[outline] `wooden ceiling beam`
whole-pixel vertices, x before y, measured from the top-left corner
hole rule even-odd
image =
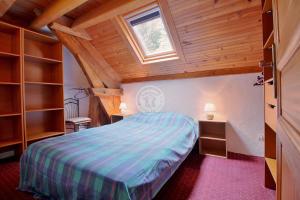
[[[99,23],[110,19],[118,15],[120,15],[132,10],[134,10],[150,3],[154,2],[156,0],[109,0],[108,2],[86,13],[74,20],[72,27],[74,29],[84,29]]]
[[[54,29],[71,35],[87,40],[92,40],[92,39],[88,33],[84,30],[80,30],[76,31],[72,29],[69,27],[62,25],[58,23],[54,22],[55,23],[51,23],[49,27],[52,29]]]
[[[9,9],[14,3],[16,0],[1,0],[0,3],[0,17],[2,17]]]
[[[98,77],[96,74],[96,73],[91,67],[80,55],[81,54],[76,54],[75,57],[77,60],[89,83],[92,87],[104,88],[104,84],[102,82]]]
[[[30,24],[31,28],[38,30],[44,26],[54,21],[70,11],[74,9],[79,6],[88,1],[89,0],[56,0],[39,16]]]
[[[80,47],[82,50],[82,54],[85,55],[86,53],[86,56],[90,65],[92,65],[97,74],[105,85],[109,88],[120,88],[121,77],[120,79],[120,77],[112,67],[108,64],[104,58],[89,41],[86,41],[78,38],[79,41],[81,45]]]
[[[102,56],[89,41],[81,39],[57,30],[54,30],[57,36],[60,40],[73,54],[76,58],[81,67],[86,74],[88,79],[90,79],[90,84],[91,82],[92,87],[101,87],[105,86],[108,88],[114,88],[116,89],[120,87],[121,78],[119,76],[109,64],[105,60]],[[104,84],[100,85],[93,84],[97,81],[100,81]]]
[[[91,86],[90,91],[91,94],[90,99],[90,116],[92,119],[92,125],[97,126],[106,124],[110,123],[110,116],[114,113],[119,113],[119,107],[121,100],[122,89],[121,91],[120,87],[120,82],[121,80],[114,70],[106,62],[102,56],[97,51],[89,41],[81,39],[57,30],[54,30],[57,36],[64,45],[72,52],[86,76]]]
[[[122,89],[118,89],[102,88],[91,88],[91,90],[95,97],[96,96],[108,95],[111,96],[121,96],[123,95],[123,91]]]
[[[112,96],[106,95],[96,96],[90,95],[89,113],[92,120],[92,127],[96,127],[100,125],[111,124],[110,117],[113,114],[120,113],[119,106],[121,102],[121,100],[120,96]]]
[[[236,74],[255,73],[263,71],[260,67],[256,66],[251,66],[249,67],[244,67],[228,68],[222,69],[208,70],[192,72],[180,73],[176,74],[160,75],[143,77],[133,78],[126,78],[122,80],[122,83],[143,82],[145,81],[166,80],[172,80],[179,79],[194,78],[205,77],[214,76],[229,75]]]

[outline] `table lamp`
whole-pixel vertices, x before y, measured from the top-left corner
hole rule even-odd
[[[119,108],[120,109],[122,114],[125,114],[127,109],[127,106],[125,102],[121,102]]]
[[[204,109],[205,113],[206,111],[206,116],[208,120],[213,120],[214,118],[214,113],[216,110],[216,108],[214,104],[210,103],[206,103]]]

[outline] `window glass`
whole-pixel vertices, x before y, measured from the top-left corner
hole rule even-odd
[[[174,51],[173,47],[163,21],[160,13],[159,6],[128,19],[129,24],[130,24],[137,38],[139,43],[143,50],[146,56],[153,56],[153,55],[166,53]]]

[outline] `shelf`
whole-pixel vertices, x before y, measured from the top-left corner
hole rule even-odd
[[[62,63],[62,61],[60,60],[48,58],[36,56],[27,54],[24,54],[25,58],[25,60],[33,61],[37,62],[50,63],[52,64],[57,63]]]
[[[27,109],[26,112],[42,112],[53,111],[62,110],[65,108],[38,108],[36,109]]]
[[[40,33],[25,29],[24,31],[24,35],[26,39],[36,40],[37,41],[45,43],[57,43],[59,42],[56,38],[46,35]]]
[[[220,129],[220,127],[215,126],[208,129],[206,126],[206,129],[202,130],[200,137],[201,138],[208,139],[212,139],[226,141],[225,130]]]
[[[206,139],[211,140],[224,141],[225,143],[226,139],[224,138],[217,137],[207,136],[200,136],[200,139]]]
[[[24,49],[25,59],[33,59],[40,62],[53,63],[57,63],[62,62],[62,54],[61,47],[62,47],[60,42],[54,38],[38,33],[27,30],[25,30],[24,33]]]
[[[59,85],[54,85],[48,86],[50,85],[29,84],[25,84],[25,110],[47,109],[58,108],[62,108],[64,107],[63,94],[63,87]]]
[[[19,57],[10,56],[12,57],[0,57],[0,84],[7,84],[5,85],[11,84],[9,85],[21,83],[21,59],[19,59]]]
[[[23,134],[22,127],[22,115],[20,114],[9,114],[5,115],[1,115],[0,120],[0,145],[1,147],[13,145],[17,143],[22,143]]]
[[[20,113],[22,109],[21,106],[21,101],[22,103],[21,96],[21,89],[20,85],[4,85],[0,84],[0,113],[6,114],[9,113]]]
[[[31,141],[36,140],[45,139],[45,138],[57,136],[65,134],[64,132],[41,132],[43,133],[32,134],[28,134],[27,139],[27,141]]]
[[[263,7],[263,8],[262,12],[265,13],[272,10],[272,0],[265,0]]]
[[[1,23],[0,26],[0,48],[1,56],[8,57],[14,57],[19,56],[20,52],[21,42],[20,43],[21,30],[12,26],[9,26],[6,24]]]
[[[265,103],[266,103],[273,106],[277,106],[277,100],[274,95],[274,87],[273,78],[272,78],[265,81],[264,86],[264,99]]]
[[[265,123],[275,132],[276,132],[277,116],[277,108],[276,106],[271,104],[265,103]]]
[[[263,45],[264,47],[266,43],[267,45],[267,41],[270,39],[270,35],[271,36],[274,29],[273,24],[273,17],[272,13],[264,13],[262,16],[263,33]]]
[[[22,114],[20,113],[8,113],[6,114],[0,114],[0,117],[7,117],[18,116]]]
[[[29,84],[42,85],[48,85],[61,86],[64,84],[62,83],[54,83],[44,82],[40,82],[26,81],[25,84]]]
[[[265,80],[265,83],[271,83],[273,80],[273,78],[272,78]]]
[[[226,157],[227,152],[226,145],[226,140],[222,139],[224,140],[217,139],[219,140],[211,139],[203,140],[200,136],[199,145],[200,149],[200,153],[206,155],[214,155],[222,157]]]
[[[203,149],[201,154],[206,155],[219,157],[224,158],[226,158],[226,152],[221,150],[215,149],[205,149],[204,151]]]
[[[263,47],[264,49],[268,49],[271,48],[274,41],[274,31],[272,31],[269,36]]]
[[[206,124],[206,122],[213,123],[227,123],[227,120],[217,119],[211,120],[203,119],[198,120],[201,122],[205,122]]]
[[[0,148],[14,145],[18,144],[22,144],[22,140],[18,139],[10,139],[12,140],[7,140],[1,141],[0,139]]]
[[[14,82],[0,82],[0,85],[20,85],[20,83]]]
[[[16,58],[21,57],[17,54],[5,52],[0,52],[0,57],[11,58]]]
[[[265,159],[266,163],[268,167],[275,182],[276,184],[277,176],[277,168],[276,159],[266,158]]]
[[[0,30],[15,31],[21,29],[19,27],[6,23],[7,22],[0,21]]]
[[[34,84],[45,84],[43,83],[54,84],[63,85],[63,68],[62,63],[52,63],[42,62],[34,60],[26,59],[24,65],[24,76],[25,82],[26,82]]]

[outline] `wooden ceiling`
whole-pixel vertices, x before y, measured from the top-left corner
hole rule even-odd
[[[184,54],[185,61],[169,61],[156,64],[142,65],[139,61],[126,42],[119,33],[116,24],[111,21],[107,21],[89,28],[87,30],[92,38],[92,44],[99,50],[106,60],[123,78],[123,82],[127,82],[149,80],[149,75],[153,80],[158,75],[162,80],[169,77],[160,75],[178,74],[228,68],[231,68],[233,73],[235,69],[239,69],[245,67],[249,70],[258,70],[258,63],[262,58],[262,36],[260,6],[260,1],[256,0],[250,2],[245,0],[221,0],[216,3],[212,0],[189,0],[188,5],[186,0],[168,0],[169,5]],[[185,77],[183,74],[179,77]],[[171,76],[175,78],[180,76]]]
[[[184,60],[169,61],[153,64],[142,65],[134,53],[126,40],[122,35],[117,24],[113,18],[92,26],[86,29],[92,39],[91,42],[105,60],[119,75],[123,82],[128,82],[152,80],[182,78],[225,74],[246,73],[259,71],[258,63],[262,58],[262,46],[261,7],[260,0],[167,0],[168,6],[184,55]],[[52,0],[17,0],[2,19],[19,25],[28,26],[36,17],[34,10],[44,10],[52,4]],[[84,14],[113,0],[88,0],[88,1],[69,12],[64,15],[72,21],[74,21]]]

